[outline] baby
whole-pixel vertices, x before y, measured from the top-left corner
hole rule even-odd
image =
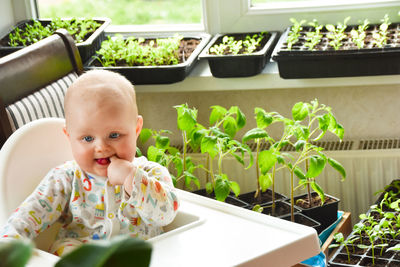
[[[137,138],[142,128],[143,120],[138,114],[134,87],[125,77],[109,71],[98,70],[87,72],[78,78],[67,91],[65,98],[65,126],[64,131],[69,140],[74,160],[65,163],[51,170],[36,189],[11,216],[1,233],[1,237],[33,238],[58,220],[63,226],[49,251],[59,256],[70,251],[77,246],[91,240],[106,239],[116,235],[124,234],[145,239],[153,237],[162,233],[162,226],[169,224],[175,217],[178,207],[178,202],[173,184],[167,169],[143,157],[135,158]]]

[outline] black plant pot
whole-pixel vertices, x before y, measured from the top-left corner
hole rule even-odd
[[[295,213],[294,216],[294,222],[297,223],[307,226],[311,227],[317,230],[317,233],[319,228],[320,230],[320,223],[305,215],[300,213]],[[291,214],[281,217],[283,219],[289,221],[291,221]]]
[[[239,199],[247,203],[252,206],[256,205],[257,204],[261,205],[265,205],[272,201],[272,190],[268,189],[264,192],[261,192],[261,199],[255,198],[254,199],[255,191],[250,192],[238,195],[238,199]],[[285,195],[275,192],[275,200],[286,200],[287,198]]]
[[[94,18],[95,21],[102,25],[98,28],[84,41],[76,44],[83,63],[90,58],[100,48],[101,42],[105,39],[105,35],[104,31],[106,27],[110,24],[111,20],[108,18]],[[4,35],[0,38],[0,56],[4,56],[8,54],[12,53],[24,47],[25,46],[17,46],[13,47],[8,45],[9,38],[9,34],[14,31],[15,28],[24,28],[26,23],[32,23],[32,20],[25,20],[19,22]],[[39,19],[38,21],[45,26],[51,23],[51,19]]]
[[[117,72],[123,75],[135,85],[146,84],[168,84],[178,82],[184,80],[196,64],[198,56],[202,50],[207,44],[211,38],[210,34],[202,33],[188,33],[183,35],[183,40],[198,40],[199,43],[189,57],[183,62],[176,65],[145,66],[120,66],[104,67],[99,64],[98,60],[94,57],[84,64],[84,70],[100,69],[104,69]],[[166,33],[162,34],[157,34],[138,36],[134,37],[142,37],[147,40],[150,39],[165,38],[172,37],[175,33]]]
[[[247,34],[251,35],[255,33],[220,34],[214,35],[214,37],[200,55],[198,59],[207,59],[208,61],[211,72],[214,77],[222,78],[231,77],[246,77],[258,74],[262,71],[269,58],[278,39],[278,32],[269,32],[267,38],[264,38],[261,45],[262,49],[250,54],[228,55],[214,55],[209,53],[210,48],[215,44],[222,42],[222,38],[226,35],[232,36],[239,39],[239,38],[244,39]]]
[[[317,232],[321,232],[328,227],[337,220],[338,205],[340,201],[339,199],[329,195],[325,194],[326,202],[321,206],[317,206],[309,208],[304,208],[297,205],[296,206],[302,211],[300,212],[317,221],[322,225],[320,227]],[[300,199],[306,199],[308,194],[305,194],[294,197],[294,204]],[[311,196],[317,196],[318,194],[314,191]]]
[[[232,205],[244,208],[249,208],[249,205],[235,197],[235,196],[231,194],[229,195],[228,195],[224,202]],[[213,191],[211,194],[208,194],[206,190],[206,189],[199,189],[201,190],[196,190],[191,192],[193,193],[210,198],[215,199],[215,195]]]
[[[309,50],[305,45],[307,38],[307,32],[311,31],[312,27],[304,27],[300,34],[299,40],[289,51],[287,43],[288,35],[290,31],[290,27],[283,33],[272,55],[272,59],[277,62],[280,76],[287,79],[298,78],[346,77],[351,76],[387,75],[400,73],[400,41],[396,39],[397,33],[400,29],[400,23],[392,23],[389,30],[396,32],[389,36],[388,44],[382,48],[372,47],[367,47],[359,49],[349,41],[344,44],[339,50],[335,50],[328,45],[329,41],[327,37],[327,32],[322,31],[323,38],[319,45],[313,50]],[[380,25],[372,25],[366,30],[367,36],[372,36],[372,32],[378,29]],[[349,26],[345,31],[346,36],[350,36],[350,31],[356,26]]]
[[[280,218],[285,217],[291,214],[291,204],[283,200],[279,200],[275,202],[275,210],[273,213],[272,206],[272,202],[260,206],[264,209],[263,210],[262,213],[268,215]],[[296,207],[294,207],[294,213],[296,214],[300,213],[300,209],[299,209]]]

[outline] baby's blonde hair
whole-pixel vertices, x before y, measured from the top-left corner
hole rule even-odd
[[[119,73],[105,70],[91,70],[78,77],[67,90],[64,101],[65,118],[68,119],[68,115],[73,105],[76,101],[76,97],[88,101],[94,101],[100,99],[104,101],[111,99],[113,100],[128,101],[128,104],[132,105],[134,111],[137,116],[137,108],[135,91],[132,83]]]

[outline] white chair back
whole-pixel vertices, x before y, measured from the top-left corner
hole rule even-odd
[[[29,196],[44,177],[49,170],[62,163],[73,158],[68,140],[63,131],[65,120],[61,118],[43,118],[29,123],[23,126],[13,133],[7,140],[0,151],[0,225],[6,224],[7,219],[16,208]],[[54,235],[56,230],[51,227],[39,235],[35,241],[38,248],[47,250],[54,237],[48,237],[48,232],[53,232],[49,235]]]

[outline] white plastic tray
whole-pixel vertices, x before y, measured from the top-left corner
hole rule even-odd
[[[320,252],[319,241],[316,231],[312,228],[304,226],[227,204],[181,190],[177,190],[180,201],[180,206],[178,214],[173,222],[164,228],[165,233],[149,240],[153,246],[151,267],[172,266],[176,267],[199,266],[263,266],[284,267],[291,266],[317,254]],[[42,267],[53,266],[57,261],[58,257],[36,249],[35,255],[30,261],[28,266],[38,266]]]

